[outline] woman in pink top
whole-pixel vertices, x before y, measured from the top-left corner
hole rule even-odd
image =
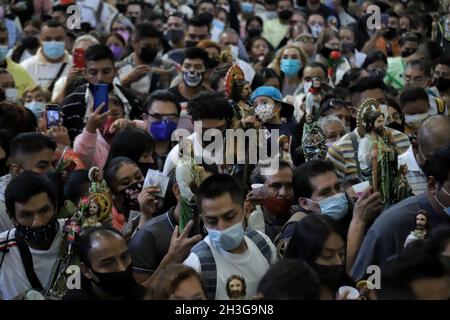
[[[113,135],[110,131],[111,125],[115,120],[125,118],[123,102],[114,94],[109,94],[108,111],[102,114],[100,113],[102,108],[99,107],[96,111],[90,114],[86,126],[81,134],[76,137],[74,143],[74,150],[87,167],[96,166],[100,168],[103,168],[107,160],[110,149],[110,145]]]

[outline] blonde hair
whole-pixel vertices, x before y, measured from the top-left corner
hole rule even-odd
[[[33,93],[37,91],[38,91],[43,95],[45,99],[49,102],[51,101],[51,93],[47,90],[43,88],[39,85],[34,85],[26,88],[23,93],[23,97],[25,98],[28,93]]]
[[[301,48],[297,46],[293,45],[287,45],[280,49],[277,53],[272,63],[272,67],[275,71],[281,78],[282,75],[280,65],[284,51],[288,49],[293,49],[297,50],[300,56],[301,64],[301,69],[302,71],[305,67],[307,63],[307,56]]]

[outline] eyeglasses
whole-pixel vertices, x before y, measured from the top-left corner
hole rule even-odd
[[[312,36],[308,36],[305,35],[297,37],[296,41],[302,42],[305,43],[314,43],[314,38]]]

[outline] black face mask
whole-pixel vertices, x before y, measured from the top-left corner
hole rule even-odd
[[[176,43],[182,40],[184,35],[184,31],[183,30],[179,30],[171,29],[169,30],[168,30],[165,36],[165,37],[167,41]]]
[[[279,19],[286,21],[287,21],[291,19],[293,15],[293,11],[291,10],[285,10],[278,12],[278,15]]]
[[[434,86],[436,86],[437,89],[442,92],[445,91],[447,91],[450,87],[450,79],[439,77],[440,78],[436,78],[433,82]]]
[[[404,34],[408,32],[408,30],[406,29],[400,29],[399,32],[400,30],[400,34]]]
[[[39,47],[39,42],[38,38],[34,37],[25,37],[21,39],[22,45],[25,49],[35,49]]]
[[[248,38],[249,39],[256,37],[261,35],[262,32],[261,29],[256,28],[252,28],[247,30]]]
[[[351,42],[343,42],[342,45],[342,51],[344,54],[353,52],[354,48],[354,44]]]
[[[402,132],[404,132],[404,124],[400,124],[394,121],[387,125],[387,127],[388,127],[395,130]]]
[[[407,50],[403,50],[401,53],[401,56],[404,57],[404,58],[409,56],[415,53],[415,50],[413,49],[405,49]]]
[[[48,242],[53,240],[58,230],[58,223],[55,214],[52,219],[45,225],[40,226],[35,228],[26,227],[19,224],[16,225],[16,230],[22,235],[23,239],[31,243],[39,245],[48,243]]]
[[[397,35],[397,29],[395,28],[388,28],[388,31],[384,34],[384,38],[385,38],[389,40],[395,38]]]
[[[127,4],[125,4],[119,3],[121,4],[116,4],[116,7],[119,12],[123,14],[125,13],[127,8]]]
[[[186,42],[185,40],[185,44],[186,48],[195,47],[197,46],[198,42],[198,41],[187,40]]]
[[[215,16],[211,13],[207,12],[204,12],[198,15],[199,20],[201,20],[207,23],[208,23],[208,26],[213,21],[214,17]]]
[[[158,48],[144,47],[142,48],[141,49],[141,53],[139,54],[139,58],[146,63],[148,63],[148,64],[153,62],[155,58],[158,53]]]
[[[91,269],[96,276],[99,280],[98,281],[92,280],[95,283],[101,288],[114,296],[120,296],[124,297],[133,295],[133,291],[137,289],[136,288],[137,284],[133,276],[132,266],[131,265],[124,271],[116,272],[102,273],[95,271]]]
[[[138,198],[139,193],[142,191],[143,185],[143,181],[139,181],[141,182],[137,182],[130,185],[120,192],[122,194],[123,198],[123,205],[126,209],[135,211],[139,211],[140,209]]]
[[[329,58],[332,51],[336,51],[338,50],[327,48],[329,47],[323,47],[320,52],[324,57],[328,59]]]
[[[137,18],[134,16],[127,16],[127,17],[134,26],[136,23]]]
[[[334,291],[338,289],[340,282],[344,276],[345,272],[344,265],[320,265],[315,263],[311,263],[310,266],[315,271],[319,278],[320,282]]]

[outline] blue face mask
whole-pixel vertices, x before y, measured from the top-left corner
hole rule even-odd
[[[225,23],[223,21],[216,19],[214,19],[212,23],[213,23],[213,26],[220,30],[224,30],[225,26]]]
[[[243,2],[242,1],[241,6],[242,13],[246,13],[248,14],[253,12],[254,11],[254,7],[253,3],[249,2]]]
[[[55,60],[60,58],[64,55],[65,51],[65,42],[63,41],[44,41],[43,44],[43,52],[45,56],[51,59]]]
[[[342,192],[330,197],[317,202],[310,200],[309,201],[316,203],[320,206],[321,213],[330,217],[336,220],[340,220],[347,214],[348,208],[348,201],[346,197],[345,193]]]
[[[8,46],[6,45],[0,45],[0,61],[2,61],[6,58],[8,51]]]
[[[283,73],[288,77],[293,77],[297,75],[301,68],[301,64],[299,60],[295,59],[282,59],[280,64],[280,68]]]
[[[40,119],[42,115],[46,105],[45,103],[32,100],[34,101],[26,103],[25,102],[25,107],[32,111],[34,115],[35,115],[37,119]]]
[[[234,225],[222,231],[215,230],[211,229],[205,227],[207,231],[212,244],[215,248],[220,249],[227,251],[235,249],[241,244],[244,238],[244,229],[241,221]]]
[[[174,132],[177,127],[177,123],[174,122],[169,120],[160,120],[158,121],[152,122],[150,125],[149,131],[153,137],[157,142],[162,142],[169,141],[171,138],[172,133]]]

